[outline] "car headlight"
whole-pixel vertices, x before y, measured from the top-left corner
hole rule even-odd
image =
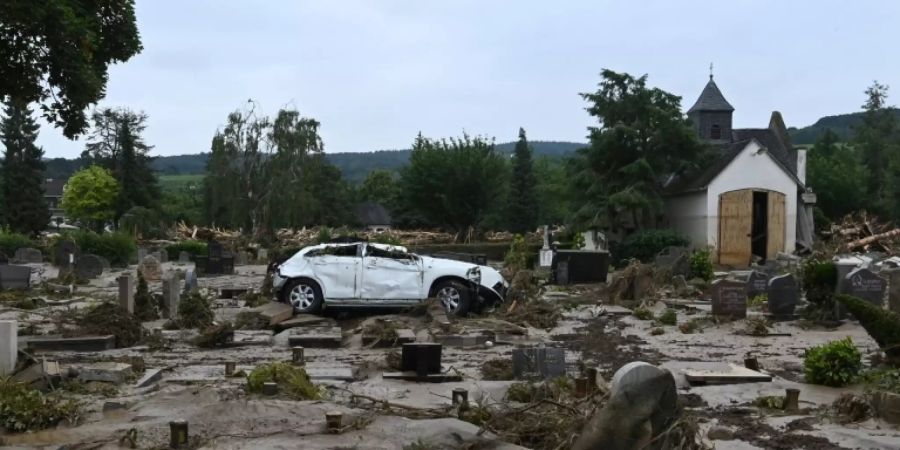
[[[481,272],[480,267],[476,266],[468,270],[466,274],[467,279],[472,282],[476,284],[481,284]]]

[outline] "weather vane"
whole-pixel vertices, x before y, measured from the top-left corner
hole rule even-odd
[[[713,63],[711,62],[709,66],[709,75],[711,81],[713,78]]]

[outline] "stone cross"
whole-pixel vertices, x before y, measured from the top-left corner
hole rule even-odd
[[[135,278],[130,274],[126,274],[117,278],[118,286],[118,297],[119,305],[130,313],[134,313]]]

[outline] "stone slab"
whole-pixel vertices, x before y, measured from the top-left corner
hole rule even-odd
[[[39,363],[33,364],[25,369],[15,374],[12,378],[13,381],[29,385],[38,381],[42,381],[51,378],[59,377],[62,373],[58,362],[54,361],[41,360]]]
[[[336,320],[326,317],[324,317],[307,314],[298,314],[289,319],[278,323],[274,326],[278,330],[282,330],[299,327],[320,326],[337,326]]]
[[[96,363],[71,365],[70,368],[74,368],[78,374],[78,379],[85,382],[94,381],[122,384],[132,373],[132,368],[131,364],[112,362],[100,362]]]
[[[290,319],[293,315],[294,311],[292,306],[283,303],[273,302],[252,309],[251,311],[256,312],[269,319],[269,325],[272,326]]]
[[[324,380],[354,381],[353,370],[351,366],[341,367],[322,367],[306,366],[305,371],[313,381]]]
[[[163,368],[149,368],[145,370],[145,371],[143,376],[135,383],[134,388],[143,388],[151,385],[157,382],[162,379]]]
[[[301,346],[307,348],[337,348],[341,347],[342,341],[341,327],[309,327],[307,328],[294,328],[289,330],[288,341],[290,346]]]
[[[886,421],[893,424],[900,424],[900,394],[880,391],[873,395],[873,405],[877,416]]]
[[[39,352],[44,351],[63,351],[86,352],[109,350],[115,348],[115,335],[106,335],[104,336],[89,336],[69,338],[45,338],[33,338],[28,341],[28,349]]]
[[[219,291],[218,298],[223,299],[233,299],[238,297],[249,292],[254,291],[250,288],[242,287],[228,287],[226,288],[220,288]]]
[[[12,373],[16,366],[17,362],[18,342],[17,331],[17,321],[13,320],[4,320],[0,322],[0,377],[8,376]]]
[[[234,334],[233,341],[228,343],[228,347],[257,346],[262,346],[271,345],[273,336],[272,332],[267,330],[235,330]]]
[[[435,341],[449,347],[470,347],[483,345],[488,341],[494,340],[494,337],[489,335],[479,334],[477,335],[438,335],[434,336]]]
[[[441,373],[427,374],[422,377],[418,376],[416,372],[412,371],[406,371],[402,372],[384,372],[381,376],[385,379],[401,380],[405,381],[426,382],[438,383],[447,382],[458,382],[462,381],[462,376],[457,374],[445,373]]]
[[[772,381],[771,375],[749,369],[744,367],[729,363],[727,370],[698,370],[688,369],[683,371],[686,379],[691,385],[722,384],[753,383],[756,382],[768,382]]]
[[[5,290],[15,289],[20,290],[27,290],[31,288],[31,284],[30,280],[31,276],[31,267],[20,265],[0,265],[0,289]]]

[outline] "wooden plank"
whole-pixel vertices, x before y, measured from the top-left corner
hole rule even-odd
[[[768,210],[767,249],[767,259],[772,259],[776,257],[778,252],[785,251],[785,195],[778,192],[768,192]]]
[[[684,370],[683,372],[688,382],[693,385],[712,384],[732,384],[762,382],[769,382],[773,379],[770,375],[733,364],[729,363],[729,369],[721,371],[715,370]]]
[[[719,264],[740,267],[745,267],[749,265],[751,258],[752,202],[753,191],[749,190],[741,190],[724,193],[720,195],[719,210],[719,237],[718,248]]]

